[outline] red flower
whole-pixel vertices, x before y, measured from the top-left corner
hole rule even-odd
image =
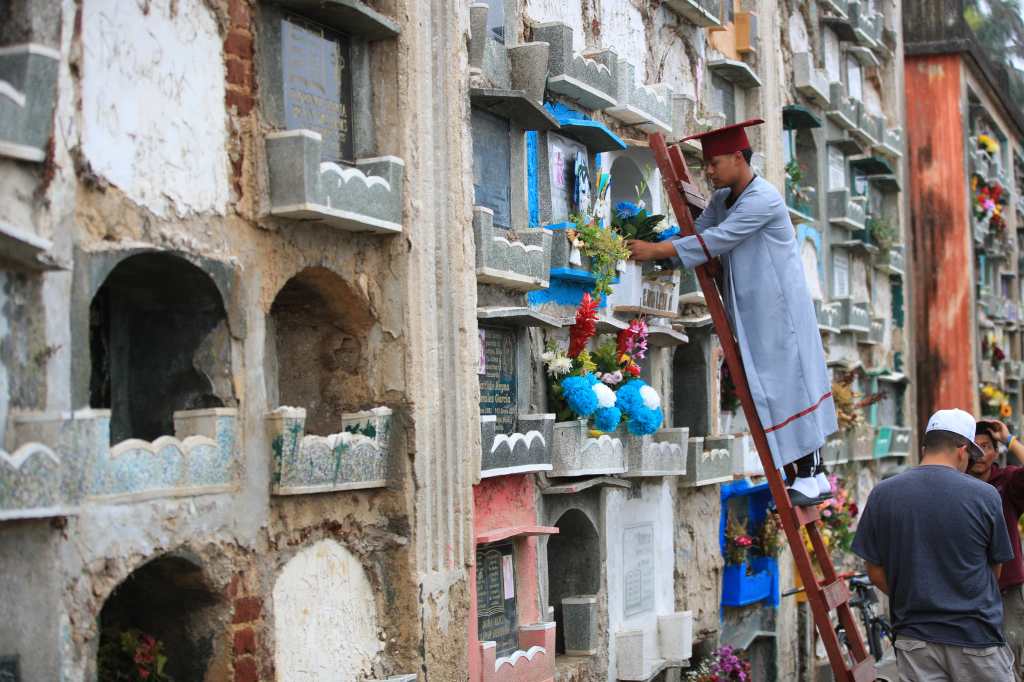
[[[626,371],[633,377],[639,377],[641,373],[641,368],[637,365],[635,363],[631,363],[630,365],[626,367]]]
[[[848,506],[848,510],[851,516],[857,516],[859,509],[856,503],[850,502]]]
[[[598,319],[597,309],[601,298],[593,299],[589,292],[584,294],[576,313],[575,323],[570,328],[570,342],[567,356],[575,359],[585,348],[587,343],[596,332],[596,323]]]

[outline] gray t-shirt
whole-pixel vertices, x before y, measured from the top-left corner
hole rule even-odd
[[[872,490],[857,528],[852,550],[864,560],[884,568],[890,592],[890,609],[896,633],[902,637],[956,646],[985,647],[1004,643],[1002,604],[997,582],[989,566],[1014,559],[998,492],[990,485],[946,466],[922,465],[882,482]]]

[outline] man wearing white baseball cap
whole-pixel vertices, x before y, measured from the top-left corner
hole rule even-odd
[[[962,409],[940,410],[930,418],[923,440],[921,465],[880,483],[872,490],[857,528],[852,550],[865,561],[871,581],[889,596],[900,680],[960,680],[1013,681],[1013,655],[1006,645],[1002,630],[1003,616],[998,581],[1001,564],[1014,558],[998,492],[991,486],[964,473],[971,463],[984,455],[974,441],[975,419]]]

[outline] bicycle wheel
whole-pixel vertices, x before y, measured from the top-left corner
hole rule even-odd
[[[883,630],[882,625],[877,619],[873,619],[869,624],[868,633],[868,640],[869,650],[872,656],[876,661],[881,660],[883,653],[883,647],[882,642]]]

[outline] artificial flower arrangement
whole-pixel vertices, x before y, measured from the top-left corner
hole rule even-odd
[[[893,246],[896,242],[897,237],[896,230],[888,219],[876,216],[872,216],[867,219],[867,228],[872,241],[883,253],[887,253]]]
[[[832,395],[836,410],[839,429],[844,432],[851,430],[862,424],[864,420],[863,409],[884,399],[884,394],[880,393],[870,394],[865,396],[853,390],[852,384],[856,376],[854,372],[847,372],[832,381]]]
[[[729,646],[722,646],[710,656],[701,660],[697,667],[687,672],[686,677],[687,682],[748,682],[753,679],[750,661]]]
[[[726,542],[725,555],[726,563],[732,565],[739,565],[746,564],[751,550],[754,545],[754,538],[748,533],[747,522],[738,520],[730,515],[726,528]]]
[[[164,652],[164,644],[152,636],[135,629],[121,631],[114,629],[108,629],[104,632],[103,642],[98,651],[98,679],[111,682],[173,682],[171,678],[164,672],[168,659]]]
[[[785,184],[787,193],[795,203],[802,204],[807,202],[811,199],[801,185],[804,175],[804,170],[796,159],[791,159],[785,166],[786,180]]]
[[[984,384],[981,389],[981,407],[983,416],[992,417],[1000,417],[1004,419],[1012,417],[1013,413],[1012,407],[1006,394],[994,385],[990,384]]]
[[[995,154],[999,152],[1000,147],[997,141],[987,134],[982,134],[977,137],[978,148],[986,151],[991,154]]]
[[[1002,186],[997,183],[986,183],[977,176],[971,178],[972,200],[972,205],[975,218],[979,220],[987,220],[991,229],[1000,237],[1006,237],[1007,225],[1003,212],[1007,202],[1007,196]]]
[[[857,504],[853,501],[847,488],[841,484],[840,479],[834,474],[830,474],[828,478],[834,492],[832,498],[818,505],[820,520],[816,522],[819,526],[819,533],[823,543],[828,550],[835,550],[843,554],[850,552],[855,534],[855,525],[859,510]],[[810,539],[805,530],[801,527],[801,532],[805,546],[810,554],[814,557],[814,551]]]
[[[651,434],[659,430],[664,418],[659,394],[639,377],[641,370],[638,362],[646,356],[648,331],[645,321],[634,319],[627,329],[620,331],[615,341],[602,344],[592,352],[586,348],[595,334],[600,299],[587,292],[576,311],[575,323],[570,327],[569,346],[564,352],[553,344],[549,344],[542,358],[545,362],[550,396],[557,407],[557,417],[560,421],[575,418],[591,420],[595,430],[608,433],[616,430],[624,419],[629,433],[639,436]]]
[[[660,242],[673,238],[679,234],[679,226],[670,226],[665,216],[660,214],[651,214],[646,210],[643,200],[636,203],[622,201],[615,205],[612,218],[612,228],[624,239],[633,239],[652,242]]]
[[[1006,357],[1005,351],[998,345],[998,341],[995,334],[990,333],[982,337],[982,357],[990,362],[993,368],[997,371]]]

